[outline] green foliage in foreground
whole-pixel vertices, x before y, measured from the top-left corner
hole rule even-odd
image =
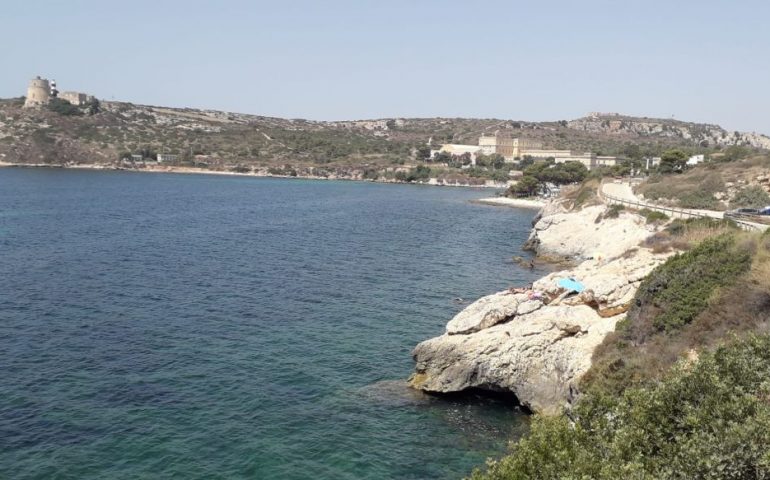
[[[630,389],[618,397],[596,395],[584,397],[569,417],[535,418],[529,435],[515,444],[510,455],[489,465],[486,472],[476,471],[470,479],[477,480],[564,479],[770,479],[770,336],[763,335],[718,348],[714,353],[705,353],[694,364],[680,363],[662,382],[645,387]]]

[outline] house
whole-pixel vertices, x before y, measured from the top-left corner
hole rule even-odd
[[[174,154],[167,154],[163,153],[165,154],[157,154],[157,161],[160,163],[175,163],[178,159],[178,155]]]
[[[690,157],[689,158],[686,163],[687,165],[692,166],[696,165],[705,161],[705,157],[702,153],[698,155],[694,155]]]

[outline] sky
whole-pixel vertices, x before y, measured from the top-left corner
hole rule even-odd
[[[36,1],[0,0],[0,97],[24,96],[28,80],[36,75],[56,80],[60,90],[83,91],[104,99],[163,106],[205,108],[279,117],[333,120],[396,117],[471,117],[540,121],[579,118],[591,110],[719,124],[729,129],[770,133],[770,27],[770,0],[656,0],[508,1],[372,0],[278,1],[214,0]]]

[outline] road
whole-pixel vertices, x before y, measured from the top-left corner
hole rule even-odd
[[[601,185],[602,195],[608,195],[622,200],[640,203],[652,209],[656,209],[656,206],[646,201],[641,200],[634,194],[631,186],[627,183],[606,182]],[[720,219],[724,218],[724,212],[710,210],[677,208],[676,210],[687,212],[695,216],[700,216]],[[741,220],[744,222],[753,226],[760,231],[769,228],[765,225]]]

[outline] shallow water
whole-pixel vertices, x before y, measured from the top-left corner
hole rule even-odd
[[[505,449],[506,442],[526,429],[526,418],[505,399],[470,396],[439,399],[402,388],[412,370],[411,348],[419,341],[441,333],[447,320],[469,300],[511,285],[529,283],[543,272],[522,270],[510,261],[526,238],[534,212],[470,204],[468,200],[488,195],[488,191],[361,183],[37,169],[0,169],[0,478],[162,478],[411,479],[457,478]]]

